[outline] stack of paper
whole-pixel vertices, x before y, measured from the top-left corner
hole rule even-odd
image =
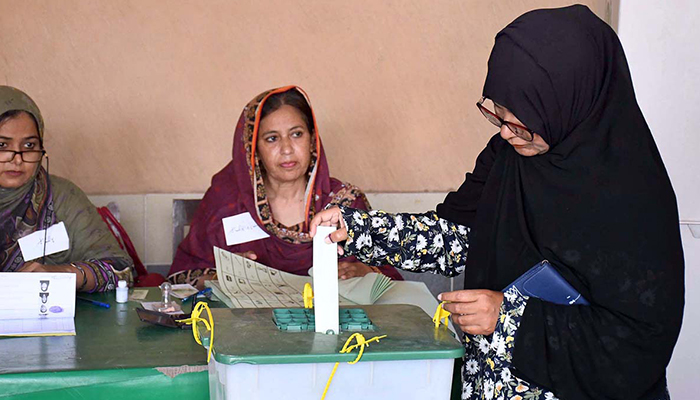
[[[343,297],[357,304],[366,305],[372,305],[396,283],[390,278],[382,274],[374,273],[369,273],[364,276],[339,281],[339,294]]]

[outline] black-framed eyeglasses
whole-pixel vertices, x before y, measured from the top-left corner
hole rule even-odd
[[[28,163],[36,163],[41,161],[42,157],[46,154],[46,150],[28,150],[22,151],[4,150],[0,150],[0,162],[7,163],[5,162],[10,162],[14,159],[17,154],[19,154],[22,161]]]
[[[480,112],[484,115],[486,119],[494,125],[500,128],[504,125],[518,137],[526,141],[531,142],[534,137],[534,132],[526,127],[516,123],[508,121],[506,121],[487,108],[483,103],[488,100],[492,103],[494,102],[483,96],[480,101],[476,103],[476,105]],[[494,108],[495,110],[495,103]]]

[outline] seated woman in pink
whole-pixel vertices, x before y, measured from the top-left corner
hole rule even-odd
[[[195,214],[190,231],[178,248],[169,273],[169,281],[176,283],[190,283],[202,288],[204,280],[211,279],[215,275],[214,246],[242,255],[279,270],[305,276],[312,265],[312,238],[308,235],[309,222],[317,212],[328,206],[341,205],[354,208],[369,209],[369,203],[360,189],[331,177],[311,107],[303,91],[294,85],[264,92],[253,99],[244,109],[235,130],[232,161],[213,177],[211,186],[207,191]],[[222,218],[248,213],[256,223],[269,237],[228,246],[225,235]],[[339,260],[339,275],[341,279],[365,275],[370,272],[379,272],[395,279],[402,279],[400,274],[391,266],[374,267],[363,264],[352,257]]]

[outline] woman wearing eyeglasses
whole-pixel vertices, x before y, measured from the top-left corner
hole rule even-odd
[[[637,104],[624,52],[614,31],[584,6],[532,11],[516,19],[496,36],[481,100],[476,107],[499,130],[478,157],[474,169],[457,191],[450,193],[434,213],[390,215],[380,211],[365,212],[342,207],[326,210],[312,220],[312,234],[319,224],[341,227],[326,240],[345,242],[338,252],[352,254],[365,263],[387,262],[404,269],[452,275],[465,272],[465,290],[440,294],[455,323],[464,333],[463,399],[668,399],[665,372],[680,330],[684,301],[684,265],[675,195],[652,136]],[[560,275],[591,303],[587,306],[554,304],[504,288],[542,260],[549,260]]]
[[[0,272],[67,272],[76,274],[76,290],[90,292],[113,290],[118,280],[131,281],[132,260],[120,247],[90,201],[78,187],[66,179],[50,175],[40,164],[46,152],[43,147],[44,125],[39,109],[32,99],[18,89],[7,86],[0,86]],[[26,261],[18,240],[35,232],[44,230],[63,221],[69,240],[69,249]]]

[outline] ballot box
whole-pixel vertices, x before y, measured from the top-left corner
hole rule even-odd
[[[327,392],[326,400],[345,399],[450,399],[454,359],[464,355],[464,347],[446,326],[435,327],[430,316],[416,306],[395,304],[345,307],[340,308],[341,331],[338,335],[315,333],[313,329],[313,313],[299,309],[212,309],[215,331],[212,356],[208,366],[211,399],[320,399],[336,362],[340,362]],[[365,348],[361,360],[355,364],[347,364],[356,359],[359,348],[346,355],[340,353],[347,339],[355,332],[360,332],[368,340],[375,336],[388,335]]]

